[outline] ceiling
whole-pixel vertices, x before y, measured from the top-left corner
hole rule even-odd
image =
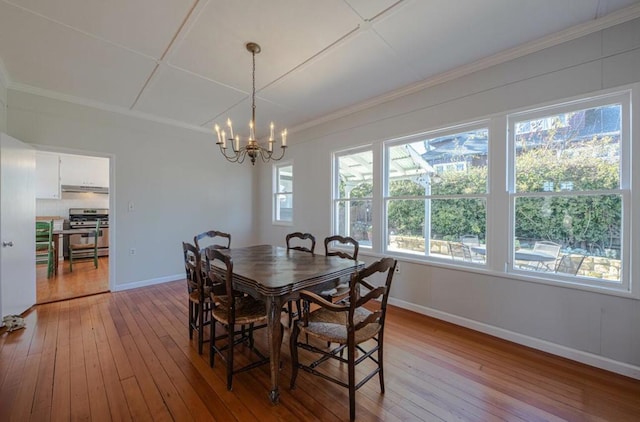
[[[520,46],[545,45],[556,33],[571,34],[600,22],[616,22],[640,15],[640,0],[270,0],[0,0],[0,75],[7,79],[9,88],[34,92],[161,120],[188,127],[210,130],[213,123],[222,124],[230,117],[238,134],[249,121],[251,110],[251,55],[244,47],[249,40],[261,44],[262,52],[256,56],[257,124],[259,137],[267,134],[269,121],[276,122],[276,131],[285,126],[295,130],[375,102],[447,74],[454,69],[477,68],[479,64],[517,56]]]

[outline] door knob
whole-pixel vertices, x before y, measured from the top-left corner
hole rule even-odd
[[[14,245],[12,241],[3,241],[2,244],[3,247],[12,247]]]

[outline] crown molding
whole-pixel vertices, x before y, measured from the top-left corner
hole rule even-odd
[[[204,127],[191,124],[173,119],[167,118],[129,109],[129,108],[106,104],[98,101],[88,99],[60,93],[58,92],[34,87],[30,85],[18,83],[13,83],[7,88],[17,91],[44,97],[65,102],[102,110],[140,119],[168,125],[207,134],[212,134],[212,131]]]
[[[462,66],[453,69],[382,95],[336,111],[294,127],[290,129],[289,133],[294,133],[356,113],[394,100],[461,77],[549,48],[611,27],[640,17],[640,4],[636,4],[611,13],[603,17],[568,28],[564,30],[518,46],[511,48]]]

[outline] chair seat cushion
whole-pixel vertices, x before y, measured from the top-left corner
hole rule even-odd
[[[309,314],[308,321],[308,325],[304,326],[304,321],[297,321],[301,332],[325,341],[342,344],[347,343],[347,324],[348,312],[336,312],[321,308]],[[356,344],[361,343],[375,336],[380,331],[380,325],[376,323],[372,323],[367,325],[356,332],[355,337]],[[357,324],[365,319],[371,312],[363,308],[356,308],[354,315],[354,324]]]
[[[266,306],[263,301],[257,300],[250,296],[235,297],[235,324],[241,325],[266,321]],[[213,317],[223,324],[228,325],[229,315],[228,300],[221,300],[213,310]]]
[[[200,303],[200,294],[198,290],[194,290],[189,293],[189,300],[192,302],[196,303]],[[204,302],[210,303],[211,302],[211,298],[210,297],[206,292],[206,290],[205,289]]]

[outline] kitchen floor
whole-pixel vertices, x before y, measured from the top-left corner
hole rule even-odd
[[[105,292],[109,291],[109,257],[100,257],[97,270],[94,266],[93,260],[74,261],[74,271],[70,272],[68,261],[60,261],[57,275],[51,278],[47,278],[47,264],[36,264],[36,303],[40,304],[84,296]]]

